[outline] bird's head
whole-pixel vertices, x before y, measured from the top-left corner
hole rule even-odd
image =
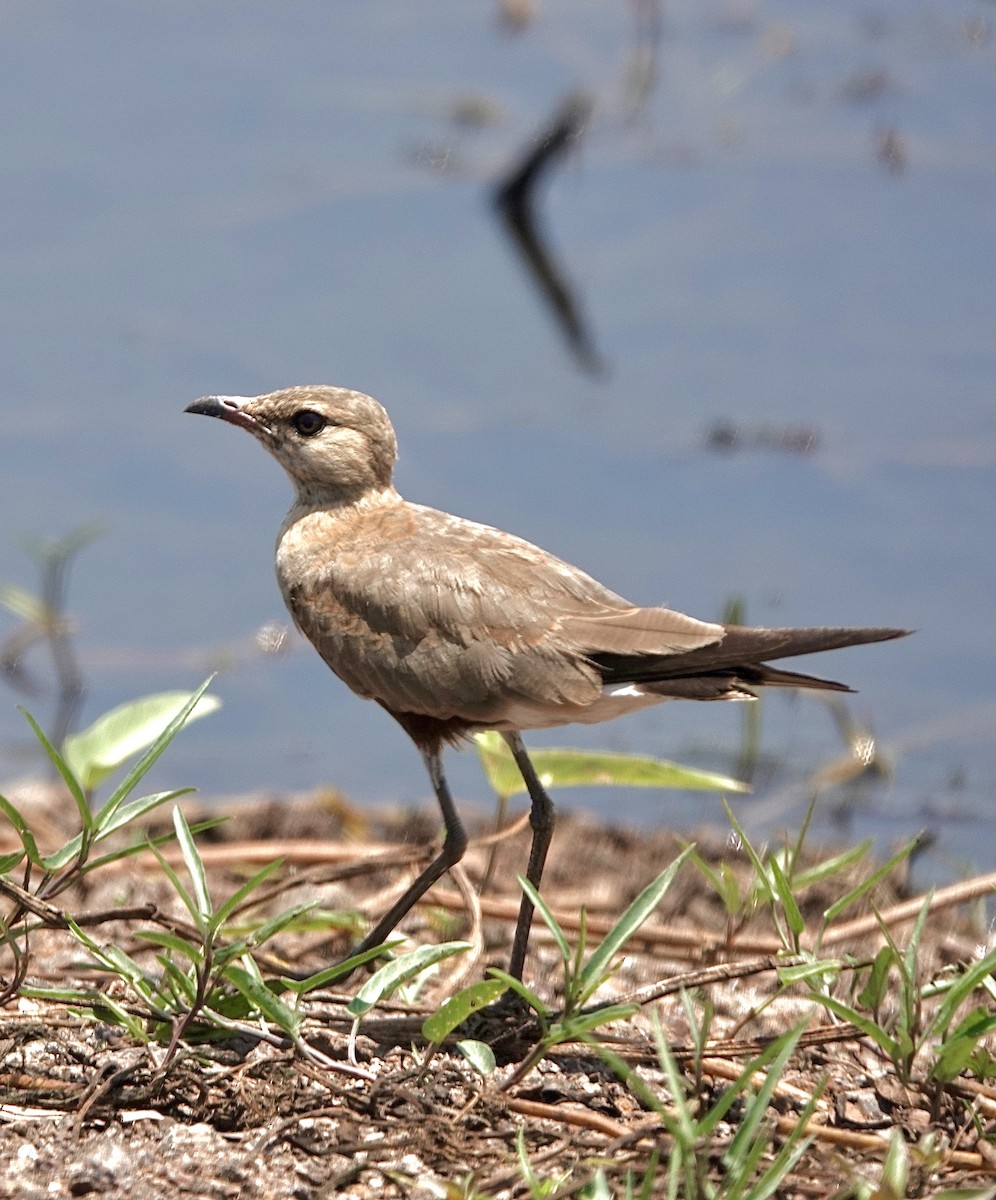
[[[250,431],[283,466],[304,502],[331,503],[358,499],[366,494],[390,488],[397,449],[394,429],[383,407],[370,397],[352,390],[328,386],[303,386],[284,389],[255,397],[209,396],[196,401],[184,411],[216,417]]]

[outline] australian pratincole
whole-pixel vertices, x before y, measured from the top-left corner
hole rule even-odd
[[[526,876],[538,889],[554,823],[554,810],[520,739],[521,730],[603,721],[667,699],[717,700],[750,699],[761,686],[849,691],[846,685],[768,665],[766,661],[903,636],[894,628],[749,628],[704,622],[665,608],[634,606],[577,568],[507,532],[409,502],[392,485],[397,439],[383,406],[360,392],[329,386],[304,386],[253,397],[212,396],[195,401],[186,411],[220,418],[250,431],[287,471],[297,494],[278,536],[275,572],[293,620],[332,670],[355,692],[382,705],[400,724],[421,751],[442,813],[446,836],[440,853],[361,943],[360,950],[381,943],[437,879],[464,856],[467,840],[442,771],[442,749],[479,730],[499,730],[511,750],[531,797],[532,840]],[[533,909],[523,898],[508,970],[521,978]]]

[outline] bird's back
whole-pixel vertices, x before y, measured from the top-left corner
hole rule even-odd
[[[664,609],[637,608],[577,568],[506,532],[400,499],[396,494],[374,504],[291,510],[277,545],[277,575],[286,601],[303,633],[311,640],[327,663],[352,689],[396,711],[423,713],[443,719],[458,716],[480,724],[499,723],[510,704],[582,710],[599,699],[603,679],[591,660],[593,653],[668,654],[716,642],[723,629]]]

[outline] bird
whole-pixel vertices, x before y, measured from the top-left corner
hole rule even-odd
[[[498,731],[506,742],[529,793],[532,836],[525,877],[538,891],[555,824],[555,809],[522,743],[522,731],[601,722],[666,700],[752,700],[763,687],[852,691],[845,684],[772,666],[766,661],[901,637],[909,630],[880,627],[753,628],[699,620],[668,608],[635,606],[578,568],[511,533],[404,499],[393,484],[398,442],[387,411],[369,395],[342,387],[311,385],[286,388],[254,397],[211,395],[190,403],[185,412],[210,416],[249,431],[285,470],[296,494],[277,536],[275,557],[278,586],[296,625],[339,679],[360,696],[375,701],[401,725],[423,758],[443,818],[444,841],[437,855],[353,951],[358,954],[381,945],[430,887],[466,853],[467,837],[443,771],[443,750],[482,730]],[[522,979],[534,906],[524,892],[513,938],[508,974]]]

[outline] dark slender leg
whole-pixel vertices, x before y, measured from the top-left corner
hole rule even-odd
[[[533,833],[526,875],[529,881],[538,891],[555,823],[555,808],[539,779],[518,733],[502,733],[525,783],[531,799],[530,823]],[[521,979],[525,960],[534,907],[530,900],[524,895],[521,902],[511,952],[509,972],[514,978]]]
[[[457,813],[442,771],[441,749],[422,753],[444,820],[445,838],[441,851],[390,910],[354,949],[351,954],[360,953],[382,943],[428,890],[447,870],[461,860],[467,847],[467,836]]]

